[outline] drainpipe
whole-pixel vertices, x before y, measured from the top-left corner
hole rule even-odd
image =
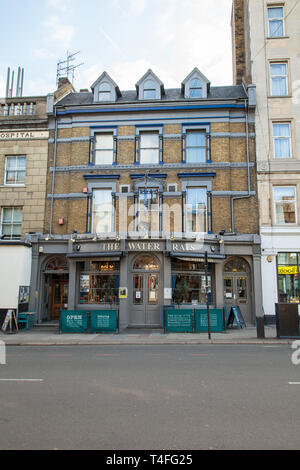
[[[243,196],[232,196],[231,199],[231,221],[232,233],[235,234],[236,232],[234,228],[234,201],[240,199],[244,199],[249,198],[251,197],[250,190],[251,192],[250,177],[250,168],[249,147],[249,134],[248,115],[248,111],[247,102],[245,99],[245,105],[246,115],[245,119],[246,127],[246,147],[247,169],[247,183],[248,187],[247,190],[248,194]]]
[[[54,147],[54,151],[53,170],[52,183],[51,202],[50,221],[50,236],[52,236],[53,215],[54,197],[55,174],[56,166],[57,145],[57,124],[56,107],[54,111],[55,127]]]

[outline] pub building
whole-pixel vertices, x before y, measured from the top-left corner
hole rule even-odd
[[[113,305],[118,307],[120,327],[162,328],[162,306],[172,304],[174,291],[179,280],[184,279],[187,287],[184,296],[184,305],[206,305],[205,252],[208,260],[208,298],[211,306],[219,308],[239,305],[247,325],[263,321],[261,297],[260,245],[255,170],[255,139],[254,128],[255,86],[213,86],[197,67],[174,89],[168,89],[150,68],[138,81],[133,90],[121,91],[112,78],[104,71],[92,85],[90,90],[72,91],[57,101],[53,95],[48,95],[49,133],[49,157],[45,223],[44,232],[31,235],[32,250],[31,309],[38,312],[39,321],[58,320],[60,309],[78,310],[103,309]]]

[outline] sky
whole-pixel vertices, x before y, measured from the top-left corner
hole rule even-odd
[[[78,52],[74,57],[73,65],[82,64],[76,69],[73,83],[76,90],[89,87],[106,70],[121,90],[133,90],[137,82],[150,67],[167,88],[178,88],[185,77],[196,67],[208,78],[213,86],[232,84],[231,26],[231,0],[24,0],[0,0],[1,27],[0,32],[1,43],[0,60],[0,98],[5,96],[8,66],[15,71],[13,95],[15,96],[17,70],[19,66],[24,69],[24,85],[23,96],[36,96],[51,93],[56,89],[57,63],[66,59],[68,53],[72,54]]]

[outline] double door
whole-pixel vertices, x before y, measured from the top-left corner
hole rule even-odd
[[[132,273],[132,305],[130,323],[131,326],[142,327],[160,327],[161,325],[160,287],[160,278],[159,273],[150,273]]]
[[[246,323],[252,323],[251,312],[251,304],[249,283],[249,279],[248,274],[243,274],[236,273],[232,274],[226,274],[224,278],[224,303],[228,310],[232,306],[239,306],[244,319]]]

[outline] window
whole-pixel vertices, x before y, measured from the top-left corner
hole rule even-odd
[[[97,189],[93,191],[92,229],[92,233],[103,233],[112,232],[113,209],[111,189]]]
[[[79,304],[118,304],[119,275],[120,271],[120,261],[108,260],[106,261],[86,261],[81,263],[80,280],[80,293]]]
[[[278,281],[278,298],[279,302],[298,303],[300,302],[300,253],[278,253],[277,259]]]
[[[138,210],[138,231],[159,232],[159,198],[158,189],[149,188],[139,189]]]
[[[206,135],[204,131],[187,131],[186,136],[186,163],[197,163],[206,162]]]
[[[206,288],[205,267],[203,262],[197,261],[186,261],[178,259],[172,259],[172,263],[171,267],[172,271],[172,292],[174,297],[174,292],[179,283],[184,284],[185,286],[184,298],[183,303],[206,304]],[[212,294],[212,280],[211,265],[208,263],[208,299],[210,305],[213,301]]]
[[[113,164],[114,158],[114,142],[113,133],[105,133],[101,134],[95,134],[95,165]]]
[[[143,98],[146,99],[155,99],[156,97],[156,88],[155,84],[153,80],[146,80],[143,90]]]
[[[6,156],[5,177],[5,184],[9,185],[13,185],[24,184],[25,180],[26,160],[26,156]]]
[[[199,78],[195,78],[191,80],[189,88],[189,97],[192,98],[201,98],[202,96],[202,83]]]
[[[107,82],[103,82],[99,87],[99,101],[110,101],[111,99],[111,85]]]
[[[271,95],[274,96],[285,96],[288,94],[287,75],[287,63],[271,63],[270,66],[271,88]]]
[[[274,158],[291,158],[291,144],[290,127],[290,123],[273,123],[273,131],[274,153]]]
[[[21,238],[22,216],[22,208],[9,207],[7,208],[2,208],[1,227],[1,235],[6,237],[10,239],[17,238]]]
[[[275,224],[287,224],[296,223],[296,187],[274,187],[274,193],[275,215]]]
[[[159,164],[159,132],[152,133],[154,132],[147,132],[143,133],[140,133],[140,164]]]
[[[269,33],[269,37],[280,37],[284,36],[284,20],[283,7],[278,6],[280,7],[268,7],[268,17]]]
[[[196,187],[187,188],[186,197],[186,232],[207,232],[207,192],[206,188]]]

